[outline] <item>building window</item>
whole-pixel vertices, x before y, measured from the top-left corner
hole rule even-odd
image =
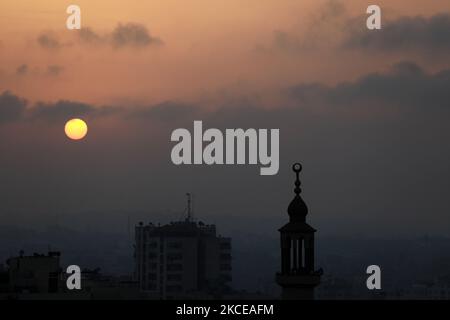
[[[181,249],[182,247],[182,246],[181,242],[169,242],[168,244],[168,248],[173,249]]]
[[[178,253],[170,253],[172,254],[168,254],[167,257],[168,260],[181,260],[182,258],[182,254]]]
[[[167,271],[181,271],[183,269],[181,264],[168,264],[167,267]]]
[[[222,242],[220,245],[220,249],[223,250],[230,250],[231,248],[231,243],[227,242]]]
[[[156,290],[157,288],[157,284],[154,282],[150,282],[147,287],[148,290]]]
[[[232,276],[229,274],[222,274],[221,273],[220,278],[223,282],[227,282],[232,281]]]
[[[182,291],[182,286],[178,285],[169,285],[171,286],[167,286],[166,289],[167,292],[178,292]]]
[[[227,253],[225,254],[221,254],[220,257],[221,260],[231,260],[231,255]]]
[[[157,277],[156,273],[149,273],[148,276],[148,280],[156,280],[157,278]]]
[[[182,275],[180,274],[171,274],[167,275],[167,280],[170,281],[181,281],[182,279]]]
[[[221,264],[220,266],[220,270],[224,271],[231,270],[231,265],[229,264]]]

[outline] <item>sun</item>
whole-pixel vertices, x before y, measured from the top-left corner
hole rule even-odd
[[[86,135],[88,131],[88,128],[86,122],[80,119],[76,118],[77,119],[72,119],[68,121],[65,125],[65,132],[68,138],[72,139],[73,140],[79,140],[83,139]]]

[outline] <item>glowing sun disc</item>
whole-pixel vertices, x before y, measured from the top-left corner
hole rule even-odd
[[[88,131],[87,123],[80,119],[71,119],[66,123],[65,128],[65,132],[68,138],[69,138],[73,140],[78,140],[83,139],[86,135]]]

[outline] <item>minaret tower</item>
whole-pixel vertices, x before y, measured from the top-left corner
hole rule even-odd
[[[282,287],[282,299],[291,300],[299,299],[308,300],[314,299],[314,288],[319,285],[321,276],[323,272],[322,269],[314,270],[314,234],[316,230],[306,223],[306,216],[309,210],[300,195],[301,191],[300,186],[299,174],[302,169],[301,163],[295,163],[292,168],[296,175],[295,187],[294,191],[295,195],[288,208],[289,222],[279,230],[281,238],[281,273],[277,273],[276,278],[277,283]]]

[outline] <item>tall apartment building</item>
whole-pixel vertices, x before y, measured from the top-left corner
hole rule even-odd
[[[161,226],[151,224],[145,225],[141,222],[135,229],[135,276],[140,286],[141,290],[145,291],[155,298],[163,299],[214,296],[225,293],[232,278],[231,273],[232,269],[231,262],[231,239],[217,236],[215,225],[206,225],[201,222],[193,222],[188,212],[188,219]]]

